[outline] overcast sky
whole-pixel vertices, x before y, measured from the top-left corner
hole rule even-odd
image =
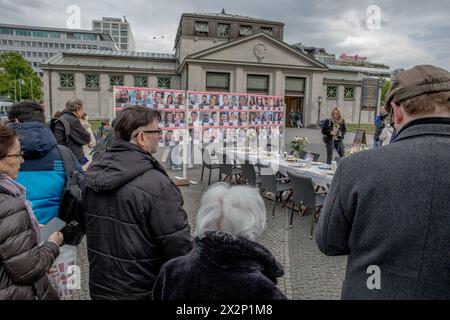
[[[0,0],[0,23],[6,23],[66,28],[70,15],[67,11],[68,6],[75,5],[80,8],[81,17],[80,21],[82,29],[91,29],[91,20],[103,17],[121,17],[125,15],[130,23],[135,38],[137,51],[143,51],[172,53],[177,28],[182,13],[205,13],[220,12],[224,7],[226,12],[285,23],[284,41],[290,44],[301,42],[308,46],[324,47],[329,53],[366,56],[370,61],[384,63],[393,68],[408,68],[418,64],[431,63],[450,70],[450,21],[448,14],[450,10],[450,0],[434,0],[422,1],[400,0],[396,1],[386,0],[276,0],[272,1],[260,0],[149,0],[111,0],[107,2],[87,0],[70,1],[36,0]],[[375,15],[366,13],[370,5],[378,6],[381,11],[380,29],[373,29]]]

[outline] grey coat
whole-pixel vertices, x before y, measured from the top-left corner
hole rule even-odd
[[[318,224],[316,240],[320,250],[327,255],[348,255],[347,269],[342,291],[341,299],[450,299],[450,118],[429,118],[411,122],[400,131],[394,143],[387,146],[356,154],[344,159],[340,162]],[[381,289],[369,289],[367,283],[373,283],[374,271],[368,272],[368,268],[374,264],[380,268],[380,281]]]

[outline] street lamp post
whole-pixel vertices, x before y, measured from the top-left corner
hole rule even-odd
[[[22,76],[18,81],[19,81],[19,101],[23,100],[22,99],[22,93],[21,88],[24,83],[23,82]]]
[[[319,127],[320,123],[320,113],[322,100],[322,96],[319,96],[318,99],[318,113],[317,124]]]
[[[17,89],[16,84],[16,80],[14,77],[14,101],[17,102]]]

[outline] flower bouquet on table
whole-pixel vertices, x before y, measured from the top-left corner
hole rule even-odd
[[[308,143],[308,138],[306,137],[296,136],[292,138],[292,139],[290,142],[290,149],[297,153],[297,154],[305,149],[305,148]]]
[[[353,154],[359,152],[371,149],[365,144],[354,144],[356,145],[352,145],[350,148],[346,148],[345,152],[345,156],[348,156]]]

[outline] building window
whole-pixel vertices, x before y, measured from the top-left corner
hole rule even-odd
[[[229,37],[230,35],[230,25],[228,24],[220,24],[220,22],[217,26],[217,36],[220,37]]]
[[[158,88],[166,89],[170,89],[171,81],[170,77],[158,77],[157,80]]]
[[[89,89],[98,89],[99,87],[99,75],[86,75],[86,82],[85,87]]]
[[[207,36],[209,33],[209,26],[207,22],[195,22],[195,33],[196,35],[200,35]]]
[[[141,76],[136,76],[135,78],[134,76],[135,87],[146,88],[147,86],[147,77]]]
[[[122,38],[123,37],[127,37],[128,33],[127,34],[127,30],[122,30],[121,33]]]
[[[101,28],[101,24],[98,22],[94,22],[94,28]]]
[[[344,90],[344,99],[347,100],[354,100],[354,87],[345,87]]]
[[[116,86],[123,86],[124,84],[124,80],[123,76],[110,76],[110,85],[111,87]]]
[[[285,91],[287,92],[304,93],[305,89],[305,80],[304,78],[292,77],[286,77],[285,86]]]
[[[269,83],[269,76],[267,75],[247,75],[247,92],[267,94],[268,93]]]
[[[229,92],[230,74],[228,73],[217,73],[207,72],[206,77],[206,90],[209,91]]]
[[[327,99],[336,99],[337,97],[337,86],[327,86],[327,91],[326,96],[327,94]]]
[[[60,74],[60,84],[61,88],[74,88],[74,74]]]
[[[269,27],[262,27],[260,28],[261,32],[262,32],[267,34],[273,36],[273,29]]]
[[[253,32],[252,26],[245,25],[241,25],[240,27],[239,25],[239,32],[240,36],[247,36],[252,34]]]
[[[120,45],[121,49],[126,50],[127,50],[127,44],[121,44],[121,47]]]

